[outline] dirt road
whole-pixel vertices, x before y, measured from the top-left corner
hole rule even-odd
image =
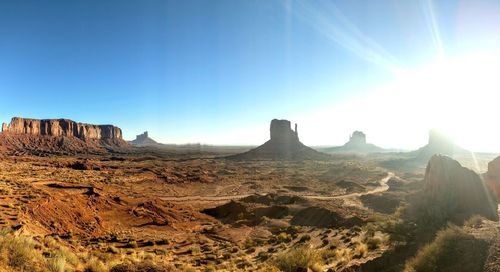
[[[386,191],[390,187],[386,184],[391,178],[395,177],[395,174],[391,172],[388,172],[387,176],[379,181],[379,186],[371,190],[365,192],[357,193],[353,193],[341,195],[334,196],[314,195],[298,195],[305,198],[321,200],[342,199],[348,198],[357,197],[364,195],[374,194]],[[249,196],[253,194],[239,194],[237,195],[211,196],[198,196],[200,195],[192,196],[169,196],[160,198],[163,200],[174,202],[187,202],[191,201],[214,202],[218,202],[234,200],[244,198]]]

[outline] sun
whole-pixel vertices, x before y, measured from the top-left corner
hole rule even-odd
[[[439,129],[463,145],[483,149],[493,148],[499,144],[500,127],[493,120],[497,119],[500,94],[500,53],[486,53],[482,52],[450,59],[441,59],[431,64],[416,70],[403,72],[398,75],[397,92],[401,95],[406,96],[405,100],[415,105],[419,105],[420,108],[409,107],[408,114],[418,115],[413,120],[419,120],[418,116],[422,116],[421,121]],[[498,137],[487,137],[494,135]]]

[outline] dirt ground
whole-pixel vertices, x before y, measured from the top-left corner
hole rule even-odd
[[[164,155],[135,153],[109,156],[50,156],[46,157],[18,156],[0,158],[0,226],[15,228],[18,232],[41,237],[55,236],[76,251],[99,251],[111,254],[131,254],[138,251],[154,254],[157,261],[173,264],[177,267],[204,271],[208,267],[228,271],[261,269],[273,256],[303,245],[330,253],[325,255],[324,269],[335,271],[358,266],[381,255],[392,246],[387,234],[370,228],[371,224],[395,213],[409,192],[418,189],[423,173],[421,168],[408,172],[384,169],[379,162],[385,158],[334,159],[319,161],[235,161],[212,154]]]

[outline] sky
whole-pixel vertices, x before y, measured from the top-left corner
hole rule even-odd
[[[363,130],[367,135],[368,141],[383,147],[414,149],[426,144],[429,128],[439,128],[464,147],[476,151],[500,151],[500,129],[494,120],[498,103],[500,56],[500,5],[499,1],[427,0],[407,1],[385,0],[370,1],[228,0],[145,0],[28,1],[0,0],[0,122],[7,122],[14,116],[37,118],[69,118],[76,121],[120,126],[128,140],[147,130],[152,138],[163,143],[189,143],[257,145],[269,139],[269,123],[272,118],[286,119],[298,124],[300,140],[309,145],[342,145],[353,130]]]

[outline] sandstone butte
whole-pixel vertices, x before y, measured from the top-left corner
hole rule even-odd
[[[2,133],[0,133],[0,153],[19,155],[68,154],[77,154],[82,153],[89,154],[100,154],[118,151],[122,151],[131,147],[122,137],[122,132],[120,128],[112,125],[99,125],[80,123],[66,119],[46,119],[42,120],[14,117],[9,124],[2,124]]]
[[[2,132],[5,132],[13,134],[25,134],[45,136],[57,136],[75,137],[85,141],[92,139],[97,140],[122,140],[122,133],[121,129],[112,125],[97,125],[80,123],[66,119],[45,119],[43,120],[14,117],[9,124],[2,123]]]
[[[235,159],[244,159],[257,160],[261,159],[268,160],[278,160],[282,159],[289,160],[306,160],[317,159],[321,160],[330,158],[328,154],[321,153],[305,145],[299,141],[298,131],[296,124],[294,130],[292,130],[290,121],[284,120],[272,119],[270,126],[270,139],[262,145],[247,152],[229,157]]]

